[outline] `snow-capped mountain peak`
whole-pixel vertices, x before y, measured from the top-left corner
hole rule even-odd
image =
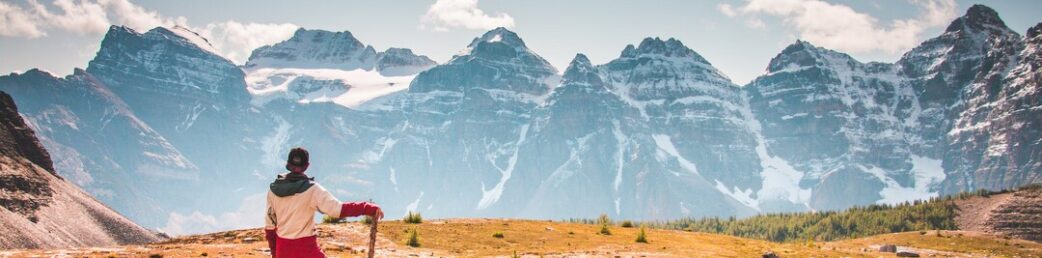
[[[372,68],[377,57],[377,53],[374,48],[365,45],[357,39],[348,31],[334,32],[323,30],[310,30],[301,28],[297,30],[291,38],[273,45],[261,47],[253,51],[246,64],[247,68],[269,67],[280,68],[327,68],[348,70],[361,68],[367,70]]]
[[[534,96],[543,96],[551,87],[559,82],[557,70],[545,59],[526,47],[522,39],[515,33],[504,28],[496,28],[474,39],[460,54],[455,56],[445,64],[437,66],[418,76],[416,81],[410,87],[411,92],[425,92],[433,90],[445,90],[456,91],[465,90],[470,87],[477,86],[524,93]],[[480,77],[499,82],[486,85],[472,85],[474,77]],[[482,70],[481,74],[471,74],[472,69]]]
[[[526,48],[527,47],[521,38],[514,32],[507,29],[503,27],[499,27],[494,29],[487,32],[480,37],[474,39],[468,46],[469,48],[473,48],[482,42],[487,43],[501,43],[506,44],[519,49]]]

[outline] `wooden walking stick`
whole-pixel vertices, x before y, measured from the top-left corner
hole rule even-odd
[[[372,258],[375,257],[375,246],[377,238],[377,228],[378,220],[375,216],[371,216],[370,232],[369,239],[370,240],[368,248],[368,258]]]

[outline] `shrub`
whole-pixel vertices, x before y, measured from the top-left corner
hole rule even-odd
[[[516,251],[513,251],[513,254],[509,257],[514,258],[520,258],[522,257],[518,255]]]
[[[417,212],[409,211],[405,217],[403,218],[403,222],[404,222],[408,224],[418,224],[422,223],[422,217],[419,212]]]
[[[326,215],[324,215],[322,219],[322,223],[327,224],[338,224],[343,222],[343,220],[342,218]]]
[[[368,216],[362,216],[360,222],[366,225],[371,225],[373,221],[372,217]]]
[[[419,236],[418,229],[414,227],[410,232],[409,235],[406,245],[410,246],[411,247],[419,247],[421,246]]]
[[[161,258],[164,256],[160,254],[151,254],[150,253],[149,258]]]
[[[635,238],[635,242],[640,243],[648,243],[648,241],[646,237],[646,232],[645,227],[642,226],[639,231],[636,239]]]
[[[621,227],[626,228],[631,228],[633,227],[633,223],[631,221],[627,220],[626,220],[621,223]]]
[[[610,231],[609,226],[611,222],[610,218],[605,214],[601,214],[597,219],[597,223],[601,225],[601,230],[600,228],[599,234],[606,235],[611,235]]]
[[[504,238],[504,234],[501,232],[495,232],[491,235],[495,238]]]
[[[599,234],[604,235],[610,235],[612,234],[609,228],[608,224],[601,224],[601,228],[599,232]]]

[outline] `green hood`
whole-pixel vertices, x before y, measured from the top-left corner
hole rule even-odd
[[[313,185],[312,181],[315,178],[309,178],[305,175],[296,173],[289,173],[284,175],[279,175],[277,179],[270,184],[270,189],[276,196],[281,197],[291,196],[306,191]]]

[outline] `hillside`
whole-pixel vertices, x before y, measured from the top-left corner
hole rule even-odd
[[[9,95],[0,91],[0,233],[0,249],[19,248],[56,248],[86,246],[109,246],[159,241],[157,236],[115,212],[71,183],[56,175],[49,154],[41,145],[30,126],[23,121]]]
[[[652,224],[652,227],[722,234],[778,242],[829,241],[900,232],[939,230],[960,230],[984,233],[1004,237],[1013,237],[1039,242],[1042,228],[1042,185],[1035,184],[1022,187],[1014,191],[976,191],[922,201],[917,201],[895,205],[872,205],[852,208],[842,211],[765,214],[741,219],[727,218],[680,219]],[[591,223],[588,219],[579,222]]]
[[[783,257],[839,257],[885,257],[894,255],[876,251],[881,244],[897,244],[899,251],[912,251],[924,256],[937,255],[961,257],[1000,256],[1038,257],[1042,252],[1042,244],[963,231],[932,231],[925,234],[914,232],[891,234],[833,242],[776,243],[721,235],[670,230],[647,230],[648,244],[634,243],[638,228],[611,227],[611,235],[599,235],[600,226],[582,224],[523,220],[483,219],[430,220],[416,226],[397,221],[380,223],[377,257],[484,257],[489,256],[508,257],[515,253],[524,257],[754,257],[769,251]],[[259,228],[183,237],[157,244],[125,246],[116,248],[84,248],[37,251],[16,250],[0,252],[0,256],[20,257],[65,255],[95,257],[124,256],[141,257],[155,255],[166,257],[233,256],[238,257],[264,257],[268,255],[262,232]],[[320,244],[330,257],[364,257],[368,227],[359,223],[320,224]],[[407,230],[419,229],[421,247],[415,248],[406,246]],[[502,238],[493,237],[496,232],[502,233]]]

